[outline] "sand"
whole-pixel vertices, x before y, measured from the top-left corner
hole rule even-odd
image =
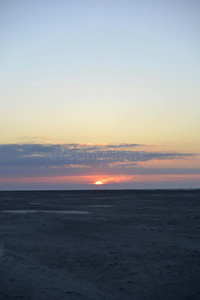
[[[63,299],[78,300],[82,299],[91,300],[144,300],[154,300],[158,299],[167,300],[191,300],[200,299],[200,190],[160,191],[99,191],[62,191],[40,192],[0,192],[0,299],[48,300]]]

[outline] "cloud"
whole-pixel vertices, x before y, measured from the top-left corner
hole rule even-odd
[[[45,144],[0,144],[0,175],[1,181],[7,178],[34,178],[53,177],[51,178],[62,177],[76,178],[87,176],[102,176],[102,178],[116,178],[122,176],[125,178],[133,178],[133,176],[143,176],[184,175],[200,174],[200,169],[176,168],[155,168],[147,166],[149,161],[169,161],[186,160],[195,158],[198,154],[194,153],[166,152],[153,150],[143,151],[141,144],[124,144],[119,146],[108,144],[98,144],[94,145],[90,144],[67,144],[63,145],[59,144],[55,145]],[[142,146],[146,149],[146,144]],[[152,148],[148,144],[148,149]]]
[[[128,167],[136,165],[140,162],[145,162],[151,160],[168,160],[187,159],[195,157],[198,154],[194,153],[164,152],[143,151],[139,150],[135,151],[131,150],[127,150],[127,148],[142,146],[138,144],[127,144],[122,148],[115,145],[99,145],[77,144],[54,145],[44,144],[4,144],[0,146],[0,167],[10,167],[26,168],[30,167],[35,168],[44,168],[67,167],[72,168],[76,165],[84,167],[99,167],[97,166],[106,167]]]

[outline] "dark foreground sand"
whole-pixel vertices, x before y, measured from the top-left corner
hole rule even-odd
[[[66,300],[64,299],[77,300],[81,299],[90,300],[130,300],[139,299],[185,300],[200,299],[200,190],[192,191],[100,191],[90,191],[20,192],[0,192],[0,299]]]

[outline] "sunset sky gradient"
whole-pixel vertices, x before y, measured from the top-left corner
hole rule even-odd
[[[95,189],[95,182],[101,180],[103,184],[98,188],[200,188],[200,64],[200,2],[196,0],[122,0],[97,1],[93,0],[37,0],[33,1],[19,0],[1,0],[0,5],[0,97],[1,101],[0,120],[0,185],[2,189]]]

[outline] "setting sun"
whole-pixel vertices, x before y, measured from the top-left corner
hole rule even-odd
[[[102,181],[96,181],[95,184],[98,185],[99,185],[103,184]]]

